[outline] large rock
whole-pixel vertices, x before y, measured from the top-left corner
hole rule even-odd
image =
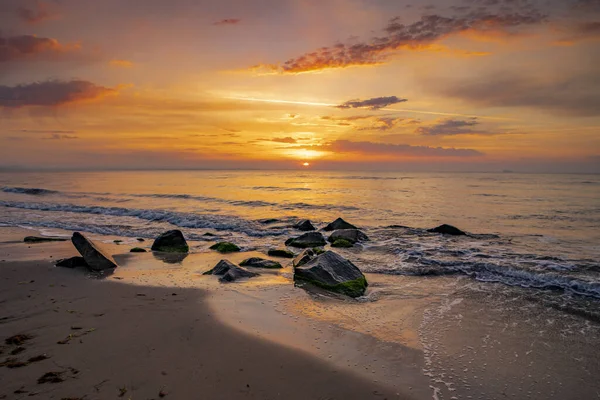
[[[352,297],[358,297],[363,295],[368,285],[366,278],[358,268],[350,261],[331,251],[327,251],[304,264],[296,267],[294,271],[294,279],[307,282],[331,291],[343,294]]]
[[[184,237],[182,232],[179,230],[172,230],[161,234],[154,242],[151,248],[152,251],[157,251],[175,253],[186,253],[189,251],[189,247]]]
[[[339,218],[327,225],[324,229],[326,231],[331,231],[343,229],[358,229],[357,227],[347,222],[341,218]]]
[[[58,260],[56,264],[55,264],[57,267],[70,268],[84,267],[89,268],[88,264],[86,263],[84,258],[79,256],[74,257]]]
[[[429,229],[428,232],[439,233],[443,234],[459,236],[465,235],[467,234],[463,231],[451,225],[445,224],[444,224],[435,228]]]
[[[329,237],[328,240],[331,244],[339,240],[344,240],[349,242],[353,244],[360,241],[367,241],[369,240],[368,236],[361,231],[356,229],[342,229],[334,231]]]
[[[302,220],[300,221],[294,225],[294,228],[301,231],[315,231],[316,229],[310,220]]]
[[[246,269],[238,266],[227,260],[220,260],[214,268],[204,273],[204,275],[221,275],[220,282],[232,282],[238,279],[243,278],[248,278],[258,276],[259,274],[249,271]]]
[[[326,243],[325,239],[321,233],[317,232],[308,232],[296,238],[289,239],[284,243],[289,246],[301,248],[306,248],[313,247],[324,246]]]
[[[263,259],[258,257],[253,257],[248,259],[243,260],[240,264],[240,266],[247,267],[257,268],[276,269],[281,269],[282,265],[278,262],[270,260]]]
[[[117,267],[117,264],[111,256],[106,254],[95,244],[89,239],[79,232],[74,232],[71,240],[76,248],[82,256],[89,267],[91,269],[95,271],[101,271],[109,269],[113,269]]]

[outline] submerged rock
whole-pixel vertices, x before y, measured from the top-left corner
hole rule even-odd
[[[368,236],[361,231],[356,229],[342,229],[334,231],[329,237],[328,240],[331,244],[339,240],[344,240],[353,244],[360,241],[367,241],[369,240]]]
[[[428,232],[439,233],[443,234],[461,236],[461,235],[465,235],[467,234],[463,231],[451,225],[445,224],[444,224],[435,228],[429,229]]]
[[[70,268],[84,267],[89,268],[88,264],[86,263],[84,258],[79,256],[74,257],[58,260],[55,266],[59,267]]]
[[[210,249],[215,250],[221,253],[226,253],[239,252],[240,248],[236,245],[232,243],[228,242],[220,242],[211,246]]]
[[[321,233],[317,232],[309,232],[300,236],[300,237],[288,239],[285,244],[293,247],[304,248],[323,246],[326,244],[325,239]]]
[[[42,237],[30,236],[26,236],[23,241],[26,243],[33,243],[52,242],[63,242],[68,240],[69,239],[62,238]]]
[[[220,282],[232,282],[238,279],[243,278],[248,278],[257,276],[260,274],[249,271],[246,269],[238,266],[227,260],[220,260],[214,268],[204,273],[204,275],[221,275]]]
[[[189,251],[189,247],[184,237],[183,233],[179,230],[171,230],[161,234],[158,238],[156,238],[151,248],[152,251],[157,251],[175,253],[186,253]]]
[[[305,219],[307,220],[302,220],[295,224],[294,227],[296,229],[302,231],[315,231],[316,229],[312,223],[310,222],[312,221]]]
[[[135,247],[130,250],[130,252],[135,253],[143,253],[148,252],[144,249],[139,247]]]
[[[245,259],[239,264],[240,266],[257,268],[276,269],[281,269],[282,265],[278,262],[270,260],[263,259],[258,257],[252,257],[254,258]]]
[[[257,221],[261,223],[262,224],[270,224],[274,223],[279,222],[279,219],[273,218],[269,218],[267,219],[261,219]]]
[[[289,250],[285,249],[269,249],[268,251],[268,255],[273,257],[290,258],[294,258],[294,253]]]
[[[117,268],[117,264],[111,256],[106,254],[96,245],[89,239],[79,232],[74,232],[71,240],[76,248],[82,256],[91,270],[98,271]]]
[[[295,258],[294,259],[292,263],[295,269],[297,267],[305,264],[317,256],[317,253],[312,249],[305,249]]]
[[[336,239],[331,245],[332,247],[337,248],[350,248],[354,246],[355,245],[351,242],[345,239]]]
[[[304,281],[315,285],[330,291],[340,293],[352,297],[358,297],[363,295],[368,285],[366,278],[363,274],[353,263],[332,251],[328,251],[295,268],[294,273],[294,279],[297,281]]]

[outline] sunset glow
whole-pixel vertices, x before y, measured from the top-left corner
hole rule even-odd
[[[236,0],[214,3],[206,1],[176,0],[167,13],[158,0],[133,4],[110,0],[93,12],[76,0],[48,4],[31,0],[6,0],[0,18],[4,28],[0,36],[0,105],[0,168],[298,168],[298,160],[319,160],[319,168],[449,170],[596,171],[600,170],[600,89],[598,85],[598,8],[591,2],[494,1],[377,2],[350,1],[344,2],[267,1],[257,4]]]

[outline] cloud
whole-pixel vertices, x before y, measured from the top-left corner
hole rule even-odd
[[[551,79],[543,80],[536,76],[523,75],[514,73],[499,72],[477,77],[472,76],[464,80],[455,80],[447,79],[430,81],[429,85],[434,91],[449,97],[466,101],[472,105],[483,107],[531,107],[571,116],[597,116],[600,109],[600,76],[594,71],[587,71],[574,76],[558,76]]]
[[[13,86],[4,86],[0,85],[0,107],[12,108],[16,108],[28,106],[55,106],[75,102],[95,99],[117,93],[117,89],[108,88],[96,85],[90,82],[79,80],[66,81],[50,80],[52,81],[38,82]]]
[[[442,136],[467,135],[480,135],[493,134],[495,133],[480,129],[471,129],[480,124],[476,119],[464,120],[446,119],[438,122],[432,125],[418,127],[414,132],[426,136]]]
[[[337,140],[324,147],[333,152],[342,153],[349,152],[351,153],[376,154],[415,157],[471,157],[485,155],[475,149],[463,149],[408,145],[404,144],[377,143],[373,142],[354,142],[346,140]]]
[[[367,42],[347,43],[338,43],[332,46],[324,47],[318,49],[290,59],[279,65],[262,65],[251,67],[256,70],[264,70],[280,73],[302,73],[318,71],[333,68],[342,68],[354,66],[375,65],[387,63],[392,55],[402,50],[422,50],[450,36],[465,33],[492,34],[498,35],[498,33],[512,34],[520,27],[540,24],[546,20],[546,16],[533,9],[527,8],[517,12],[504,12],[492,13],[479,8],[466,14],[447,17],[435,14],[422,16],[419,20],[410,24],[401,23],[399,18],[393,18],[384,29],[384,36],[374,38]]]
[[[70,135],[54,133],[49,136],[42,139],[49,140],[59,140],[74,139],[78,139],[79,137],[74,135]]]
[[[80,50],[80,46],[77,44],[63,45],[56,40],[51,38],[40,37],[33,35],[22,35],[18,36],[12,36],[6,37],[0,36],[0,63],[31,58],[43,58],[50,59]]]
[[[25,6],[19,6],[16,10],[17,17],[26,23],[33,24],[57,17],[59,15],[52,11],[48,3],[41,1],[36,1],[34,5],[29,7]]]
[[[282,143],[293,144],[297,143],[297,140],[291,137],[283,137],[283,138],[263,139],[258,139],[258,141],[269,141],[278,143]]]
[[[351,100],[343,103],[335,107],[342,109],[357,108],[368,108],[372,110],[376,110],[395,104],[408,101],[407,99],[402,99],[395,96],[391,96],[387,97],[378,97],[365,100]]]
[[[134,63],[130,61],[126,60],[114,59],[109,62],[109,64],[110,66],[115,67],[126,68],[130,68],[134,66]]]
[[[212,24],[215,25],[219,26],[223,25],[232,25],[239,24],[241,21],[241,19],[238,19],[232,18],[230,19],[223,19]]]

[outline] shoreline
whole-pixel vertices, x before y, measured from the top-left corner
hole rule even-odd
[[[291,266],[283,259],[283,270],[260,270],[261,277],[224,285],[214,277],[201,275],[223,257],[235,262],[251,256],[269,257],[253,251],[224,255],[214,252],[194,252],[177,260],[167,259],[156,253],[127,253],[133,243],[113,244],[114,237],[93,235],[121,266],[103,280],[90,279],[88,272],[53,267],[52,261],[77,254],[70,242],[23,244],[23,237],[31,234],[31,229],[1,228],[0,233],[0,301],[11,314],[29,312],[22,317],[0,321],[1,340],[30,328],[45,342],[34,339],[24,356],[43,351],[52,356],[49,360],[15,369],[0,369],[0,388],[4,381],[19,382],[32,390],[63,388],[80,392],[60,394],[90,398],[116,398],[117,385],[127,385],[131,398],[158,398],[154,384],[163,381],[170,398],[197,398],[194,388],[211,389],[203,398],[279,398],[279,394],[291,398],[366,398],[455,400],[472,398],[501,399],[593,398],[600,386],[589,378],[600,368],[593,338],[600,337],[600,325],[557,311],[533,299],[536,292],[523,293],[513,288],[483,283],[461,277],[418,277],[365,274],[371,285],[364,299],[352,300],[293,287]],[[56,361],[68,371],[69,366],[96,376],[108,373],[112,387],[97,392],[91,379],[73,376],[56,386],[36,385],[40,365]],[[251,390],[223,388],[239,361],[253,371],[251,388],[260,387],[260,394]],[[94,331],[65,346],[55,344],[70,334],[73,323]],[[153,363],[175,366],[180,376],[164,375]],[[82,360],[92,366],[87,370],[74,365]],[[77,352],[64,351],[75,343],[82,349]],[[93,316],[97,307],[105,311],[101,319]],[[1,392],[8,399],[28,396]],[[130,383],[119,383],[122,376],[131,375]],[[2,362],[11,357],[4,345]],[[123,364],[114,371],[105,367]],[[67,355],[68,364],[57,359]],[[311,379],[315,386],[305,387]],[[158,379],[146,380],[152,374]]]

